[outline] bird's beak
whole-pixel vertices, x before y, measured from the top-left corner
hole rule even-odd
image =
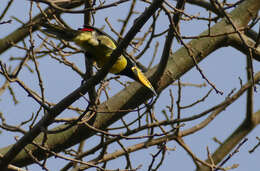
[[[140,69],[135,66],[134,66],[130,69],[132,69],[133,73],[137,80],[138,81],[146,87],[150,89],[156,97],[157,95],[157,94],[155,90],[150,82],[142,72]]]

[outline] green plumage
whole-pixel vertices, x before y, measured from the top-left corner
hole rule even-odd
[[[64,28],[60,26],[52,24],[42,24],[42,26],[46,28],[44,31],[51,34],[56,36],[58,38],[73,42],[79,46],[90,55],[91,58],[96,62],[97,66],[101,68],[108,62],[113,51],[117,48],[117,43],[110,36],[96,28],[89,26],[89,27],[77,30],[73,30],[68,28]],[[111,68],[109,72],[116,74],[125,75],[137,81],[142,84],[149,89],[156,95],[156,93],[153,87],[149,81],[142,72],[126,55],[122,54]]]

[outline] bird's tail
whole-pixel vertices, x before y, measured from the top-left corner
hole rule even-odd
[[[60,39],[63,39],[67,41],[71,41],[77,36],[78,32],[76,30],[68,29],[70,28],[65,28],[55,24],[51,24],[43,23],[40,25],[42,26],[46,29],[43,29],[43,31],[50,34],[55,36],[56,37]]]

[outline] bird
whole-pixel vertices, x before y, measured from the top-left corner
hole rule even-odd
[[[78,46],[84,51],[85,51],[89,58],[93,59],[93,60],[99,68],[102,68],[110,59],[112,52],[117,48],[118,44],[113,38],[106,33],[97,28],[90,26],[85,26],[84,28],[80,28],[76,30],[70,28],[66,28],[56,24],[46,23],[42,23],[41,26],[45,28],[43,31],[50,34],[56,38],[61,39],[68,41],[73,42]],[[118,75],[123,75],[128,77],[140,83],[147,88],[156,96],[158,96],[154,88],[150,82],[146,77],[142,71],[136,64],[133,60],[131,60],[127,53],[123,53],[117,60],[114,65],[110,68],[109,72]]]

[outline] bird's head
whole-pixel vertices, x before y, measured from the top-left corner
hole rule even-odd
[[[78,29],[79,33],[74,39],[74,42],[79,45],[81,46],[83,44],[87,42],[89,44],[93,46],[98,46],[99,44],[97,37],[97,33],[95,29],[93,28],[87,27],[89,28],[82,28]]]

